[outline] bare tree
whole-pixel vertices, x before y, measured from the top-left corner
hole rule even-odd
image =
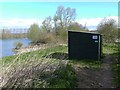
[[[52,29],[52,18],[50,16],[46,18],[42,23],[43,24],[42,29],[47,30],[45,31],[50,32]]]
[[[55,28],[60,27],[61,27],[61,28],[66,30],[67,28],[70,24],[70,23],[74,21],[76,17],[76,10],[69,7],[65,9],[63,6],[59,6],[57,9],[55,16],[53,17],[54,23]]]
[[[76,22],[71,23],[68,27],[68,30],[85,30],[85,27],[80,24]]]

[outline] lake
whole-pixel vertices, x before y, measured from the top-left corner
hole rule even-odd
[[[12,50],[14,47],[15,49],[15,43],[18,42],[22,42],[23,43],[23,47],[24,47],[28,46],[31,41],[29,39],[25,38],[21,38],[17,39],[0,39],[0,50],[1,54],[0,52],[0,58],[7,56],[10,56],[15,54]]]

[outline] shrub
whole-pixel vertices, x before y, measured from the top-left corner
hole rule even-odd
[[[58,42],[65,43],[67,42],[68,32],[65,30],[59,30],[58,33],[58,37],[57,35],[58,39]]]
[[[47,42],[50,43],[56,42],[56,38],[55,34],[51,32],[52,33],[47,33],[47,37],[45,38],[47,38]]]
[[[21,42],[16,42],[15,45],[15,49],[20,49],[23,45],[23,43]]]
[[[28,36],[29,39],[32,40],[33,45],[34,44],[47,43],[55,41],[55,37],[56,38],[54,33],[50,32],[47,32],[49,31],[42,29],[44,28],[38,28],[40,27],[36,24],[34,24],[30,26]]]
[[[44,31],[41,31],[39,34],[38,41],[37,39],[38,43],[37,41],[36,44],[39,43],[45,43],[43,44],[48,43],[55,42],[56,40],[55,41],[56,36],[52,33]]]
[[[115,42],[118,37],[117,38],[118,34],[117,25],[115,20],[113,19],[104,19],[98,24],[97,29],[100,34],[102,34],[103,40],[103,42],[107,43],[111,43]]]
[[[28,37],[31,41],[32,39],[33,44],[34,43],[38,42],[40,30],[39,26],[36,24],[34,24],[30,26],[28,34]]]

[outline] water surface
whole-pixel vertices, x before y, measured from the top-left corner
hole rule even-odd
[[[19,39],[0,39],[0,50],[1,54],[0,52],[0,58],[1,58],[5,56],[10,56],[15,54],[12,50],[14,47],[15,49],[15,43],[18,42],[22,42],[23,43],[23,47],[25,47],[29,45],[31,41],[29,39],[25,38],[21,38]]]

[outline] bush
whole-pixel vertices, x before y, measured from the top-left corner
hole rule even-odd
[[[56,38],[54,34],[53,33],[49,33],[45,31],[41,31],[39,34],[39,36],[37,42],[35,42],[35,44],[40,43],[44,43],[44,44],[53,42],[57,41],[54,39]]]
[[[15,49],[20,49],[23,45],[23,43],[21,42],[16,42],[15,45]]]
[[[102,34],[103,40],[103,42],[108,43],[112,43],[116,41],[118,37],[117,38],[118,34],[117,25],[115,20],[113,19],[103,19],[100,23],[99,25],[98,23],[97,29],[100,34]]]
[[[32,40],[33,44],[34,43],[38,42],[40,30],[39,26],[36,24],[34,24],[30,26],[28,36],[29,39]]]
[[[54,42],[56,37],[55,38],[55,34],[51,32],[47,32],[49,31],[42,29],[44,28],[38,28],[40,27],[36,24],[34,24],[30,26],[28,36],[29,39],[32,40],[32,43],[35,44],[45,43]]]
[[[58,42],[65,43],[67,42],[68,32],[65,30],[59,30],[58,33],[57,38],[58,36]]]
[[[47,33],[46,39],[47,37],[47,42],[50,43],[56,42],[56,38],[55,34],[51,32],[52,33]]]

